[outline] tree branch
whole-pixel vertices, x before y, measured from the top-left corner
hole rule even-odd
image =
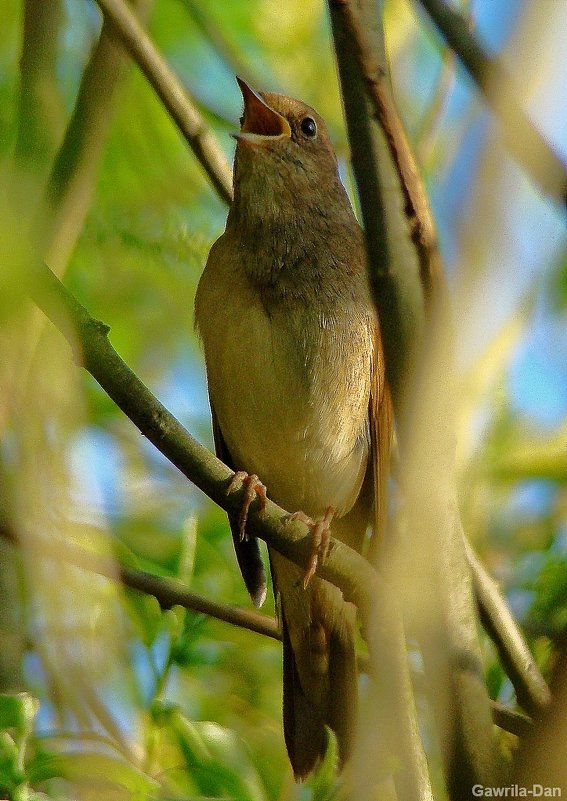
[[[63,273],[82,229],[89,207],[94,187],[96,174],[105,145],[112,114],[112,104],[116,87],[119,81],[126,54],[117,41],[111,25],[105,20],[97,43],[84,70],[73,112],[50,174],[42,216],[40,221],[41,231],[39,247],[51,269],[59,276]],[[134,0],[134,9],[140,18],[146,19],[152,0]]]
[[[178,605],[190,611],[199,613],[281,642],[281,632],[275,618],[245,608],[213,601],[189,590],[180,581],[161,577],[128,567],[113,558],[94,552],[69,541],[55,542],[51,539],[26,535],[26,545],[31,547],[34,554],[57,560],[62,559],[79,568],[112,580],[118,580],[125,586],[141,593],[155,597],[162,609],[168,609]],[[531,731],[532,723],[529,717],[511,709],[494,700],[491,704],[494,723],[501,728],[520,737]],[[21,539],[4,523],[0,522],[0,538],[16,546],[21,546]],[[359,671],[366,674],[369,670],[369,662],[362,653],[358,658]],[[113,730],[114,741],[119,739]]]
[[[481,622],[496,646],[503,666],[514,687],[519,705],[533,715],[539,715],[550,703],[551,693],[516,624],[492,577],[486,571],[470,545],[465,538],[465,547],[468,559],[472,569],[474,590],[480,613]]]
[[[389,379],[394,381],[393,394],[403,467],[403,491],[409,528],[414,536],[398,559],[397,586],[411,575],[404,612],[410,629],[416,632],[421,647],[445,763],[448,794],[452,800],[469,798],[473,783],[492,784],[497,776],[498,757],[493,737],[488,694],[485,687],[470,574],[463,546],[454,475],[452,334],[447,294],[438,254],[435,233],[425,193],[393,101],[382,34],[377,36],[368,20],[381,11],[381,4],[359,0],[329,0],[332,22],[355,171],[364,220],[370,276],[383,330],[386,367]],[[358,130],[370,130],[369,141],[375,143],[375,162],[364,176],[361,166],[370,162]]]
[[[360,25],[351,0],[334,0],[332,5],[341,16],[344,33],[350,43],[360,76],[364,81],[377,121],[384,135],[391,159],[397,174],[404,202],[403,209],[406,216],[412,241],[417,253],[420,269],[420,284],[428,296],[433,275],[439,275],[441,268],[438,251],[435,228],[423,184],[402,123],[394,105],[385,67],[374,53]],[[377,268],[379,272],[387,271],[388,266],[381,263]]]
[[[25,535],[25,543],[32,548],[34,554],[38,553],[45,557],[57,560],[63,559],[67,562],[79,568],[113,580],[119,579],[123,585],[142,593],[155,597],[162,609],[169,609],[175,606],[181,606],[193,612],[201,613],[227,623],[238,626],[277,640],[281,639],[278,625],[274,619],[266,615],[232,605],[215,602],[189,590],[183,583],[177,580],[160,577],[129,567],[106,555],[94,552],[67,540],[59,542],[37,536]],[[16,545],[20,545],[22,537],[15,534],[8,525],[0,523],[0,537]]]
[[[526,715],[508,708],[499,702],[491,699],[491,705],[493,722],[500,728],[520,738],[528,735],[533,729],[533,721]]]
[[[171,413],[163,406],[118,355],[108,340],[108,327],[90,316],[86,310],[43,263],[35,263],[29,282],[29,291],[37,304],[65,336],[73,349],[77,360],[96,380],[118,406],[169,461],[225,511],[237,516],[241,506],[244,489],[242,485],[227,496],[227,490],[234,473],[206,448],[196,441]],[[340,588],[346,599],[356,604],[365,620],[373,606],[377,588],[380,584],[379,576],[366,559],[340,541],[332,540],[328,557],[317,573]],[[301,566],[307,566],[312,552],[312,539],[309,527],[298,520],[291,520],[289,513],[269,500],[264,513],[259,512],[257,502],[251,506],[247,525],[250,533],[263,539],[282,554]]]
[[[419,259],[413,244],[398,174],[390,156],[390,151],[384,132],[376,123],[359,64],[360,50],[351,34],[350,6],[344,2],[329,0],[329,8],[354,173],[358,189],[367,247],[370,280],[380,316],[380,324],[387,360],[386,367],[390,386],[396,407],[401,407],[406,377],[415,364],[417,343],[421,341],[425,318]],[[380,13],[381,3],[371,4],[364,23],[372,33],[374,42],[381,41],[380,52],[376,43],[372,60],[383,76],[386,62],[382,29],[375,16]],[[386,194],[390,202],[383,202]]]
[[[502,123],[501,128],[506,146],[543,193],[557,203],[567,206],[567,167],[535,125],[517,99],[518,95],[516,84],[499,58],[488,55],[470,30],[466,20],[461,14],[442,0],[419,0],[445,40],[455,52],[498,119]]]
[[[404,402],[406,376],[416,362],[416,343],[420,343],[424,322],[420,256],[412,241],[411,219],[396,163],[392,156],[392,139],[375,121],[375,116],[359,66],[360,40],[353,36],[351,5],[340,0],[328,0],[329,9],[354,170],[364,225],[370,280],[378,308],[386,358],[386,370],[397,413]],[[425,757],[418,730],[415,703],[410,681],[399,589],[402,566],[397,542],[390,542],[381,564],[385,574],[386,590],[377,605],[375,661],[371,658],[373,681],[369,683],[365,707],[369,710],[363,719],[353,769],[356,780],[353,797],[369,797],[394,761],[399,767],[392,773],[400,801],[432,798],[432,794]],[[372,39],[372,60],[380,79],[385,73],[385,48],[380,17],[383,4],[372,0],[357,0],[360,24]],[[381,746],[376,740],[376,730],[384,731]],[[392,202],[384,203],[385,193]]]
[[[202,34],[207,38],[219,57],[224,63],[229,71],[242,78],[252,86],[256,86],[258,79],[258,75],[253,75],[242,57],[242,49],[233,44],[218,27],[210,11],[210,5],[207,1],[203,4],[195,0],[181,0],[183,5]],[[263,79],[267,80],[267,76],[263,73]]]
[[[134,14],[123,0],[97,0],[98,4],[125,47],[153,87],[209,177],[220,198],[228,204],[232,200],[232,186],[231,171],[226,158],[213,135],[172,70],[159,53],[148,35]]]
[[[442,64],[435,88],[419,123],[418,129],[415,136],[417,158],[427,173],[426,167],[430,160],[434,145],[435,136],[450,97],[451,90],[455,80],[456,68],[456,57],[454,53],[449,47],[445,47],[442,54]]]
[[[64,108],[57,81],[58,40],[64,18],[62,0],[46,3],[41,0],[26,0],[20,4],[22,17],[22,35],[19,64],[19,90],[17,100],[17,126],[12,163],[3,161],[2,220],[3,251],[11,250],[11,258],[17,263],[17,244],[10,239],[11,219],[25,220],[24,228],[29,228],[29,219],[36,209],[42,194],[50,163],[62,135],[64,124]],[[0,660],[0,691],[10,691],[23,686],[22,664],[24,644],[22,640],[21,612],[17,603],[17,574],[13,568],[11,556],[2,545],[0,549],[0,596],[4,600],[0,605],[0,637],[4,643]],[[17,381],[5,333],[7,320],[3,314],[2,351],[2,396],[0,416],[0,433],[4,434],[12,387]],[[6,308],[12,306],[16,282],[2,280],[2,305]],[[3,274],[16,276],[13,265]],[[0,492],[2,483],[4,465],[0,463]],[[6,142],[7,130],[4,124],[1,136]]]
[[[412,238],[419,254],[420,275],[427,296],[432,290],[432,279],[442,279],[433,222],[422,186],[404,130],[390,96],[386,74],[362,33],[352,3],[344,0],[338,0],[334,7],[340,6],[345,32],[352,47],[359,71],[364,81],[377,120],[384,133],[389,153],[396,170],[404,198],[404,210],[407,215]],[[494,582],[488,575],[470,547],[466,544],[467,556],[473,577],[474,590],[484,626],[497,645],[502,662],[515,687],[520,704],[532,712],[542,709],[550,700],[549,690],[539,670]],[[374,251],[370,256],[375,271],[388,272],[387,264],[375,264],[380,260]],[[393,306],[391,300],[382,298],[380,305],[381,322],[384,316],[383,307],[387,310]],[[440,290],[440,280],[436,280],[435,290]],[[361,124],[357,115],[354,129]],[[375,215],[372,225],[380,224]],[[367,173],[364,190],[370,180]]]
[[[43,177],[43,170],[50,162],[54,150],[57,146],[63,129],[63,104],[56,82],[57,54],[57,43],[63,16],[62,0],[46,3],[41,0],[26,0],[24,7],[22,51],[20,61],[19,119],[14,158],[17,166],[38,173]],[[25,207],[29,208],[29,196]]]

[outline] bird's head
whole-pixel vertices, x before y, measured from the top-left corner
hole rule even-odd
[[[339,183],[337,162],[324,121],[314,109],[302,102],[286,96],[274,93],[257,93],[241,79],[237,78],[244,100],[244,112],[241,118],[241,131],[234,135],[238,143],[235,158],[235,198],[242,194],[246,203],[256,205],[254,201],[265,204],[277,203],[279,197],[289,208],[289,203],[302,205],[311,198],[324,198],[327,189]]]

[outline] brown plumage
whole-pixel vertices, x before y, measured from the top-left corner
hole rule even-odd
[[[313,109],[296,100],[272,93],[257,94],[240,81],[246,107],[235,155],[234,196],[224,233],[213,245],[197,291],[195,317],[204,348],[216,446],[219,456],[234,469],[257,474],[267,487],[269,497],[289,511],[301,510],[314,519],[335,507],[331,534],[360,551],[368,525],[381,526],[384,517],[386,468],[390,439],[390,417],[378,323],[367,285],[363,236],[338,175],[337,164],[323,120]],[[357,677],[355,653],[356,611],[335,587],[315,576],[304,590],[302,570],[270,548],[273,582],[279,599],[284,649],[284,734],[295,777],[304,778],[326,753],[326,725],[336,733],[341,764],[349,757],[356,718]],[[241,538],[235,521],[231,521],[237,557],[248,589],[257,605],[265,598],[265,577],[255,539]]]

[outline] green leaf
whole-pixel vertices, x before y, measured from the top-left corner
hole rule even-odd
[[[267,801],[267,795],[260,778],[249,757],[236,734],[230,730],[210,721],[193,722],[177,712],[172,719],[172,727],[192,777],[201,791],[221,795],[226,794],[240,801]]]
[[[126,593],[127,603],[130,613],[130,617],[135,626],[136,632],[143,643],[147,648],[151,647],[162,630],[162,611],[158,601],[154,596],[146,595],[134,591]]]
[[[0,729],[15,728],[18,732],[23,733],[31,731],[39,706],[39,701],[28,693],[21,693],[16,695],[8,694],[0,694]]]
[[[12,737],[6,732],[0,732],[0,790],[7,790],[12,789],[23,780],[19,766],[19,749]]]
[[[564,482],[567,478],[567,425],[564,424],[551,435],[538,439],[525,437],[500,455],[495,461],[493,471],[497,478],[507,480],[516,480],[530,478],[539,478]]]
[[[63,778],[74,782],[94,785],[115,786],[123,787],[130,792],[146,796],[159,788],[159,783],[137,768],[126,761],[102,754],[98,754],[79,752],[68,752],[64,754],[43,754],[30,761],[27,772],[29,781],[33,783],[43,782],[55,778]]]

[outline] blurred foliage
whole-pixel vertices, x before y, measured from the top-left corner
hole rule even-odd
[[[0,795],[16,798],[152,798],[315,799],[336,799],[332,752],[316,777],[299,789],[293,783],[281,736],[281,648],[273,641],[181,609],[161,612],[157,602],[65,564],[64,543],[69,540],[156,574],[178,577],[207,597],[248,605],[224,516],[153,450],[92,380],[75,369],[66,346],[25,300],[28,231],[48,177],[43,158],[13,165],[19,127],[23,0],[2,0],[0,16],[0,180],[10,188],[14,204],[0,200],[0,353],[0,521],[14,527],[25,543],[18,551],[0,539],[0,689],[9,694],[0,698]],[[514,259],[537,249],[538,220],[551,212],[512,213],[510,175],[491,161],[485,117],[458,69],[454,90],[434,124],[426,175],[439,216],[457,308],[458,357],[463,370],[458,460],[466,528],[522,620],[542,665],[550,674],[567,630],[567,401],[556,398],[558,386],[567,390],[565,319],[567,284],[565,250],[542,247],[521,287],[509,288],[507,314],[499,317],[502,295],[491,294],[491,279],[504,286],[502,225],[510,242],[523,242]],[[211,445],[204,376],[192,326],[192,296],[210,245],[221,231],[226,211],[138,69],[127,64],[113,100],[112,122],[89,211],[65,275],[66,283],[88,309],[111,326],[111,340],[121,355],[191,431]],[[316,0],[209,2],[205,0],[156,0],[149,22],[150,34],[195,98],[228,155],[241,106],[233,74],[244,74],[255,86],[287,92],[306,100],[326,116],[348,185],[347,149],[324,4]],[[389,44],[397,93],[410,131],[418,131],[436,90],[441,68],[439,41],[408,2],[393,0],[387,6]],[[81,74],[98,37],[101,19],[93,2],[62,1],[56,74],[40,76],[59,99],[55,129],[63,131],[76,101]],[[509,684],[486,642],[487,677],[492,695],[513,703]],[[41,534],[61,544],[61,560],[44,560],[25,545],[26,533]],[[473,287],[485,304],[470,325]],[[534,384],[529,368],[534,352],[543,365]],[[516,21],[514,14],[500,23],[508,34]],[[556,417],[543,419],[539,413],[550,406]],[[524,201],[527,183],[515,174]]]

